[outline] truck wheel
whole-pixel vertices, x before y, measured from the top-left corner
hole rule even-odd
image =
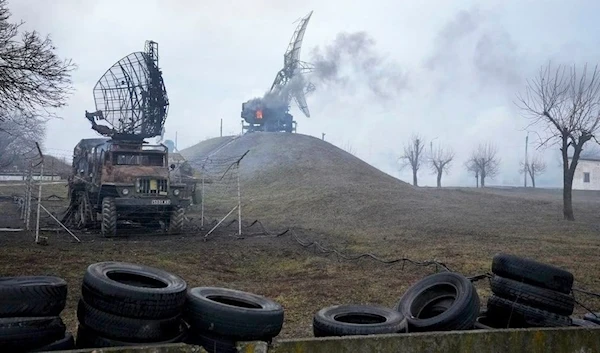
[[[110,197],[105,197],[102,202],[102,211],[101,230],[103,237],[111,237],[116,235],[117,221],[117,212],[114,198]]]
[[[184,208],[180,207],[177,207],[171,211],[170,220],[168,230],[170,234],[178,234],[182,233],[184,220],[185,212]]]

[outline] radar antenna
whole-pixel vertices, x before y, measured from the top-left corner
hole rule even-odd
[[[93,90],[96,109],[93,113],[86,112],[86,117],[92,124],[92,129],[103,135],[116,139],[141,140],[161,135],[168,111],[169,102],[161,71],[159,67],[158,43],[146,40],[144,52],[135,52],[128,55],[114,64],[99,80]],[[108,125],[99,125],[95,120],[104,120]]]
[[[305,74],[314,71],[313,65],[300,60],[301,47],[306,29],[313,12],[312,10],[308,15],[300,19],[299,23],[294,32],[284,55],[284,64],[282,69],[278,71],[270,89],[263,98],[256,98],[242,104],[242,111],[241,116],[249,125],[243,125],[244,130],[253,131],[285,131],[290,132],[295,131],[295,122],[288,112],[292,98],[306,117],[311,117],[306,100],[306,94],[315,90],[314,85],[305,79]]]

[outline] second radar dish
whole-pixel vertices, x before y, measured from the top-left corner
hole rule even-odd
[[[99,80],[94,88],[94,96],[96,108],[96,112],[90,113],[86,112],[86,117],[91,121],[93,129],[103,135],[118,139],[140,139],[149,138],[161,135],[168,111],[169,104],[165,86],[158,64],[158,43],[147,40],[144,52],[134,52],[115,63]],[[104,120],[108,125],[99,125],[95,120]]]

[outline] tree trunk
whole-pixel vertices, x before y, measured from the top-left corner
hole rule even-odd
[[[566,136],[563,136],[562,141],[562,145],[561,150],[563,161],[563,215],[565,220],[574,221],[574,215],[572,205],[572,188],[573,176],[570,172],[570,167],[568,163],[568,141]],[[574,145],[575,149],[572,162],[576,164],[576,157],[578,158],[577,148]]]
[[[413,169],[413,184],[414,186],[418,186],[417,175],[417,170]]]
[[[485,186],[485,178],[486,176],[484,172],[481,172],[481,187],[484,188]]]
[[[535,174],[531,173],[530,172],[530,177],[532,182],[532,186],[533,188],[537,187],[535,185]]]
[[[437,187],[440,188],[441,188],[441,182],[443,170],[438,170],[437,177]]]

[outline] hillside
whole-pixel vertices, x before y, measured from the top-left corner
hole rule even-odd
[[[313,229],[323,233],[353,235],[366,234],[374,238],[400,235],[407,236],[426,233],[439,235],[468,234],[473,236],[486,235],[499,235],[504,233],[523,234],[542,231],[557,232],[572,226],[561,221],[561,204],[553,200],[533,199],[503,195],[492,190],[417,188],[384,173],[332,144],[313,137],[299,134],[271,133],[253,133],[234,139],[227,137],[208,140],[182,151],[182,155],[194,165],[211,153],[213,158],[225,158],[237,156],[250,151],[240,164],[244,205],[243,212],[246,218],[257,218],[284,227],[292,226]],[[585,205],[576,205],[576,211],[584,221],[574,226],[589,229],[588,221],[595,217]]]

